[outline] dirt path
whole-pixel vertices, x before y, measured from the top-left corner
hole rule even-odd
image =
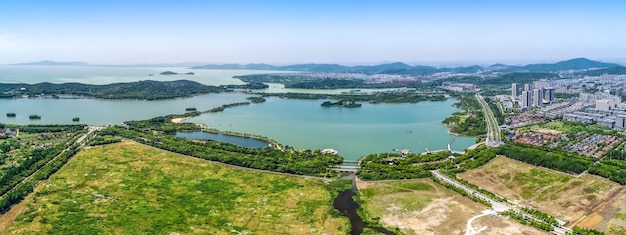
[[[616,188],[610,192],[606,194],[607,196],[603,198],[598,200],[584,209],[587,215],[584,214],[569,224],[568,227],[571,228],[585,222],[592,223],[594,224],[588,224],[584,227],[589,227],[589,225],[594,225],[601,221],[597,221],[598,216],[598,212],[603,210],[610,206],[618,199],[623,195],[626,190],[626,187],[622,187]]]
[[[474,220],[484,216],[489,215],[491,214],[489,210],[485,210],[481,212],[483,213],[470,218],[467,222],[467,228],[465,234],[466,235],[474,235],[478,234],[483,231],[487,229],[487,227],[485,226],[483,226],[477,229],[472,226],[472,223]]]

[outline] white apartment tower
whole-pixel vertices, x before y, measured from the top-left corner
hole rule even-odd
[[[522,107],[523,108],[527,109],[531,107],[532,101],[532,93],[529,91],[523,90],[525,91],[522,91],[521,99]]]
[[[531,84],[524,84],[524,90],[527,91],[532,92],[533,88],[533,85]]]
[[[544,100],[548,101],[549,103],[553,103],[554,101],[554,88],[550,87],[546,87],[548,88],[544,88]]]
[[[519,99],[520,93],[520,91],[517,83],[512,83],[512,100],[516,100]]]
[[[543,106],[543,100],[544,96],[543,89],[533,89],[532,102],[532,106],[535,107],[539,107]]]

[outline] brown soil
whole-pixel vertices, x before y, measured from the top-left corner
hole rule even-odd
[[[565,221],[570,221],[568,227],[576,226],[605,231],[608,221],[615,216],[617,207],[625,202],[619,198],[626,192],[626,188],[603,178],[587,174],[577,177],[540,168],[503,157],[498,157],[481,168],[472,170],[459,175],[462,178],[478,186],[501,196],[521,206],[531,206]],[[553,175],[569,177],[568,182],[553,182],[547,185],[534,188],[532,194],[524,194],[523,189],[533,183],[520,181],[516,176],[529,173],[531,169],[538,170]]]
[[[429,180],[423,180],[422,182],[428,183],[433,186],[436,190],[426,191],[414,191],[414,193],[436,195],[435,199],[419,211],[406,211],[396,205],[388,205],[387,213],[380,218],[380,222],[386,227],[398,227],[406,234],[465,234],[468,220],[476,215],[481,214],[483,210],[490,209],[483,205],[470,200]],[[522,225],[510,219],[500,216],[496,217],[488,216],[484,216],[472,222],[474,227],[480,227],[485,226],[488,228],[478,234],[547,234],[531,227]],[[381,184],[388,184],[385,186],[394,187],[392,182],[365,182],[359,181],[358,184],[359,189],[377,186]]]

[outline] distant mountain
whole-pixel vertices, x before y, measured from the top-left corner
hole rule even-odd
[[[477,65],[465,67],[441,68],[430,66],[420,66],[422,65],[413,66],[399,62],[376,65],[346,66],[337,64],[300,64],[281,66],[277,66],[266,64],[248,64],[244,65],[240,64],[210,64],[201,66],[191,67],[193,69],[230,69],[253,70],[272,70],[295,71],[318,72],[358,73],[375,74],[399,74],[428,75],[441,72],[462,73],[478,73],[484,71],[489,71],[509,73],[516,72],[557,72],[563,70],[575,70],[598,69],[620,66],[618,64],[595,61],[584,58],[577,58],[569,60],[551,64],[530,64],[522,66],[516,66],[501,64],[496,64],[485,67],[482,67]]]
[[[521,69],[531,71],[539,71],[544,72],[566,70],[579,70],[597,68],[606,68],[620,66],[620,65],[612,63],[607,63],[596,61],[591,60],[584,58],[577,58],[569,60],[559,62],[552,64],[531,64],[521,67]]]
[[[27,63],[20,63],[15,65],[37,65],[56,66],[88,66],[89,64],[82,62],[58,62],[46,60],[43,61]]]
[[[213,64],[191,67],[193,69],[232,69],[255,70],[272,70],[295,71],[322,72],[346,72],[375,74],[378,73],[401,72],[424,67],[428,68],[429,72],[435,72],[438,70],[434,67],[426,66],[413,66],[399,62],[393,63],[368,66],[367,65],[355,66],[345,66],[337,64],[300,64],[281,66],[277,66],[266,64],[248,64],[244,65],[240,64],[218,64],[220,65]]]

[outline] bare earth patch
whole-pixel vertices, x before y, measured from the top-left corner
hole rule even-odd
[[[460,177],[480,187],[504,197],[518,205],[534,207],[559,219],[570,222],[568,227],[579,226],[603,231],[607,230],[607,222],[616,215],[617,207],[625,202],[620,199],[626,188],[606,179],[592,175],[585,174],[579,177],[537,167],[503,157],[498,157],[483,167],[460,174]]]
[[[368,217],[377,217],[384,226],[390,228],[396,227],[406,234],[465,234],[467,221],[476,215],[481,214],[483,210],[490,209],[483,205],[472,201],[427,179],[413,180],[389,182],[358,182],[360,198],[365,201],[363,207]],[[471,224],[475,227],[482,227],[486,225],[486,229],[478,234],[544,234],[546,233],[521,224],[501,216],[493,217],[489,215],[477,219]],[[403,201],[420,201],[422,206],[417,206],[413,203],[403,203]],[[432,187],[415,187],[416,184],[428,185]],[[393,197],[393,201],[387,200]]]

